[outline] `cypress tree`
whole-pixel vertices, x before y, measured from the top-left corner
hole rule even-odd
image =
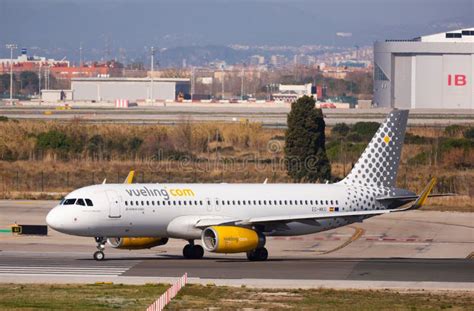
[[[292,103],[290,112],[287,118],[287,129],[285,135],[285,157],[288,174],[295,182],[323,182],[331,179],[331,167],[326,153],[325,144],[325,123],[323,117],[322,109],[315,109],[315,102],[314,97],[304,96]]]

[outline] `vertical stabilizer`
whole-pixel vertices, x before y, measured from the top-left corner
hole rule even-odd
[[[397,173],[400,161],[401,153],[404,140],[409,111],[407,110],[392,110],[389,114],[386,120],[381,125],[372,139],[353,168],[346,178],[342,180],[342,183],[366,186],[373,186],[394,187],[396,182]]]

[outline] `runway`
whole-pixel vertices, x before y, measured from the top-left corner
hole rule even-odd
[[[86,276],[100,277],[105,276],[138,277],[149,278],[158,277],[175,277],[187,273],[190,278],[211,279],[249,279],[314,280],[383,281],[425,282],[469,282],[474,288],[474,260],[464,259],[426,259],[392,258],[382,259],[360,258],[347,259],[334,257],[309,259],[303,258],[273,258],[265,262],[249,262],[243,258],[212,256],[199,260],[187,260],[177,256],[158,255],[154,256],[144,255],[109,256],[107,260],[100,262],[96,262],[89,256],[85,254],[73,256],[69,254],[63,255],[59,253],[25,253],[5,252],[0,254],[0,279],[6,275],[52,276],[56,275],[65,277]]]
[[[0,283],[81,283],[106,282],[137,284],[168,282],[187,272],[191,282],[204,284],[211,283],[221,285],[290,288],[328,287],[333,288],[373,288],[474,290],[474,261],[471,256],[474,249],[474,215],[470,213],[457,213],[417,211],[391,215],[386,215],[373,218],[362,223],[308,236],[269,238],[266,246],[271,254],[267,262],[248,262],[244,254],[218,254],[206,253],[203,260],[186,260],[181,257],[182,248],[187,242],[173,239],[166,245],[147,250],[131,251],[106,248],[106,261],[96,262],[91,258],[95,248],[94,239],[68,236],[51,230],[47,237],[22,236],[0,233]],[[44,224],[44,217],[56,201],[0,201],[0,229],[14,223]]]
[[[257,105],[217,104],[170,103],[168,104],[157,104],[153,106],[142,106],[125,109],[115,109],[109,104],[100,105],[94,104],[74,106],[72,110],[55,110],[58,105],[26,106],[11,107],[7,106],[0,106],[0,114],[13,119],[46,120],[78,120],[89,123],[120,123],[143,124],[177,124],[185,122],[240,122],[244,120],[261,123],[266,127],[286,127],[287,115],[290,110],[290,104],[263,104]],[[409,126],[445,126],[451,124],[471,124],[474,120],[474,114],[469,110],[436,110],[420,109],[411,111]],[[329,125],[334,125],[342,122],[352,124],[361,121],[383,121],[390,109],[378,109],[324,109],[325,122]]]

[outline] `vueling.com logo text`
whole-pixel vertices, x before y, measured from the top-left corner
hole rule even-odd
[[[144,186],[144,187],[137,189],[124,189],[130,197],[142,197],[140,196],[147,197],[161,197],[166,200],[170,200],[170,196],[177,197],[190,196],[194,197],[195,196],[194,192],[190,189],[186,188],[181,189],[179,188],[168,189],[164,188],[149,188]]]

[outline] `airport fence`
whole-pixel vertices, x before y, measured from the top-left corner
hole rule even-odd
[[[171,301],[178,293],[187,283],[187,273],[186,273],[181,277],[174,283],[172,285],[168,290],[164,293],[153,303],[147,308],[147,311],[160,311],[164,309],[166,305],[170,303]]]

